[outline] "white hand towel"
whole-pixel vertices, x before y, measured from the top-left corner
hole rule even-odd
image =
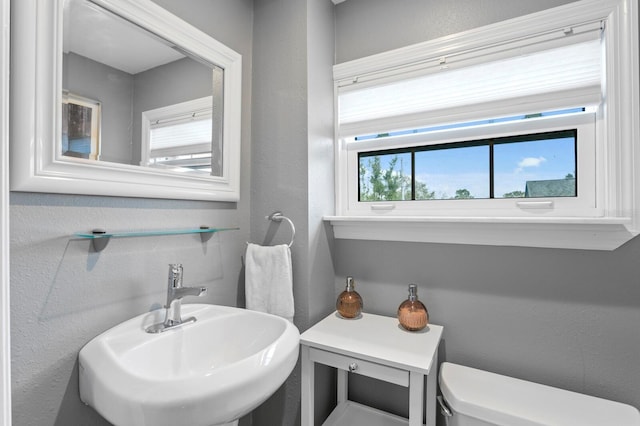
[[[274,314],[286,318],[293,323],[294,309],[292,267],[290,248],[286,245],[265,246],[249,243],[247,247],[245,259],[245,286],[246,308],[252,310]]]

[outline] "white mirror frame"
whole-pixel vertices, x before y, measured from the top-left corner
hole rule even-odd
[[[10,266],[9,257],[9,175],[8,171],[9,165],[8,155],[9,127],[9,54],[9,18],[10,0],[0,0],[0,26],[1,30],[0,41],[0,426],[11,426],[11,385],[10,344],[10,303],[9,281],[10,275],[9,270]]]
[[[89,0],[100,6],[176,45],[193,55],[224,69],[223,99],[223,169],[221,177],[174,173],[132,165],[93,161],[62,156],[59,148],[61,135],[63,0],[21,0],[12,3],[12,19],[11,146],[11,190],[18,191],[156,198],[233,201],[239,200],[241,121],[241,90],[242,68],[241,55],[183,21],[150,0]]]

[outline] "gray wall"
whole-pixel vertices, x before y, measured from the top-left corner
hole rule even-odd
[[[240,203],[224,203],[22,193],[12,193],[10,202],[11,260],[12,382],[13,424],[34,426],[107,425],[94,411],[81,403],[78,394],[77,354],[81,347],[94,336],[124,320],[148,311],[164,303],[168,262],[183,262],[185,266],[185,285],[206,285],[211,292],[199,301],[236,306],[242,298],[242,258],[249,235],[251,112],[251,71],[253,4],[252,0],[156,0],[160,4],[242,54],[243,60],[242,157],[241,198]],[[237,225],[242,229],[219,234],[203,245],[198,237],[186,235],[113,240],[101,254],[90,253],[88,242],[68,238],[74,232],[103,227],[109,230],[186,228],[203,224],[214,226]]]
[[[455,0],[451,1],[437,0],[428,1],[422,0],[400,0],[396,2],[390,2],[383,0],[349,0],[336,6],[335,10],[336,34],[336,64],[366,56],[482,26],[572,2],[573,0],[538,0],[534,1],[486,0]]]
[[[251,209],[251,237],[254,242],[280,243],[288,241],[289,233],[285,222],[279,227],[268,224],[264,217],[274,211],[281,210],[295,222],[297,230],[292,252],[294,275],[295,323],[302,332],[333,310],[334,299],[333,288],[334,272],[329,248],[332,242],[321,218],[333,211],[332,167],[332,145],[333,125],[331,68],[333,64],[333,6],[329,0],[254,0],[254,38],[252,178]],[[300,423],[300,371],[298,366],[282,389],[253,414],[254,425],[296,425]]]
[[[640,407],[640,284],[640,240],[635,239],[613,252],[523,248],[514,248],[339,240],[335,242],[336,293],[344,287],[344,276],[353,275],[368,312],[394,316],[398,305],[406,298],[408,283],[419,284],[419,295],[429,310],[432,322],[444,325],[444,340],[441,350],[441,359],[619,401]],[[505,0],[421,1],[349,0],[336,7],[336,54],[338,63],[569,2],[560,0],[530,2]],[[374,392],[365,392],[369,382],[361,381],[352,388],[354,398],[370,401],[384,395],[379,402],[399,413],[407,410],[400,397],[394,402],[387,397],[395,393],[378,389]]]
[[[133,121],[133,137],[132,164],[140,164],[141,154],[142,123],[141,118],[144,111],[155,109],[212,95],[222,96],[221,93],[213,93],[213,85],[212,68],[188,57],[182,59],[168,63],[140,73],[134,76]]]
[[[105,161],[127,164],[132,164],[132,121],[133,117],[132,104],[134,93],[134,79],[132,75],[82,56],[72,53],[64,54],[63,69],[63,89],[68,89],[71,93],[101,102],[102,109],[101,122],[101,145],[100,158]]]

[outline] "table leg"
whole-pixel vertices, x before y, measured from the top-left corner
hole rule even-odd
[[[348,399],[348,371],[337,368],[337,402],[338,404],[346,402]]]
[[[417,372],[411,371],[409,379],[409,426],[422,426],[423,412],[424,404],[425,400],[424,395],[424,375]]]
[[[314,407],[315,367],[314,363],[310,358],[309,346],[302,345],[301,348],[301,422],[302,426],[314,426]]]
[[[425,400],[426,412],[426,426],[436,426],[437,400],[436,391],[437,393],[438,371],[438,352],[436,349],[433,359],[429,375],[427,375],[427,379]]]

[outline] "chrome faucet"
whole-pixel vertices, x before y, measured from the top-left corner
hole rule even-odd
[[[181,299],[186,296],[200,296],[206,293],[206,287],[183,287],[182,283],[183,271],[183,266],[180,264],[169,264],[168,282],[167,291],[167,301],[165,307],[166,313],[164,322],[155,324],[151,326],[147,327],[146,331],[150,333],[158,333],[183,324],[197,321],[195,317],[181,318]]]

